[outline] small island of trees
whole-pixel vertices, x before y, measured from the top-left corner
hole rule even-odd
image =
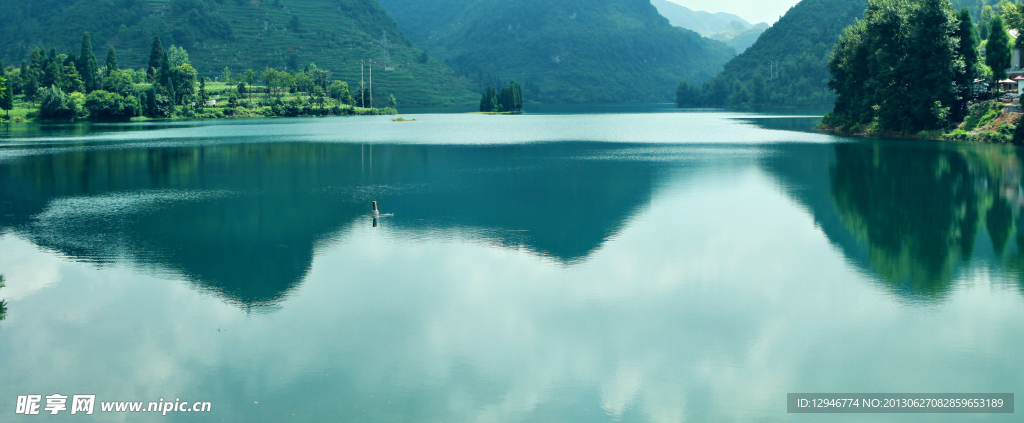
[[[493,87],[488,86],[487,90],[483,93],[480,102],[480,112],[495,113],[521,113],[523,104],[521,87],[513,81],[510,81],[508,85],[503,86],[500,91],[496,91]]]

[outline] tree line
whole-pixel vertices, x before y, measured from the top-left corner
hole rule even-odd
[[[223,117],[204,114],[204,103],[212,98],[206,88],[210,78],[199,78],[184,48],[175,45],[165,50],[158,35],[154,37],[147,65],[144,70],[120,69],[114,47],[108,50],[105,65],[101,67],[93,52],[89,33],[84,33],[79,56],[35,48],[19,67],[6,68],[0,63],[0,107],[11,111],[16,96],[21,95],[26,103],[39,105],[38,116],[43,119],[64,120],[91,118],[95,120],[125,120],[140,116],[155,118],[188,117]],[[232,89],[223,93],[232,109],[219,112],[280,116],[395,113],[396,101],[393,95],[383,99],[389,108],[371,109],[372,93],[361,83],[355,95],[346,82],[332,79],[331,72],[311,64],[293,72],[279,71],[269,68],[260,73],[251,70],[235,75],[226,67],[222,74]]]

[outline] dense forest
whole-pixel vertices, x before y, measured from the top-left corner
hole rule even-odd
[[[142,69],[147,62],[152,38],[159,35],[165,44],[187,48],[199,76],[217,79],[223,68],[262,70],[268,68],[295,71],[313,63],[346,80],[359,79],[362,61],[375,61],[375,89],[386,95],[394,94],[407,105],[471,105],[476,103],[475,87],[472,82],[457,75],[443,63],[431,59],[407,38],[375,0],[35,0],[0,0],[3,17],[0,21],[0,61],[16,64],[36,48],[63,51],[77,50],[82,32],[90,32],[97,51],[105,51],[109,45],[117,50],[122,67]],[[386,56],[382,47],[385,31],[389,48]],[[384,73],[385,65],[396,70]]]
[[[454,68],[478,81],[480,89],[510,80],[522,81],[524,100],[557,103],[654,102],[671,101],[672,91],[681,78],[698,82],[711,79],[732,56],[732,49],[723,43],[703,38],[697,33],[673,26],[646,0],[525,0],[512,2],[499,0],[381,0],[382,5],[396,21],[401,29],[419,45]]]
[[[845,29],[829,63],[832,80],[829,85],[838,95],[833,112],[823,118],[823,123],[840,129],[852,125],[852,132],[860,132],[858,126],[868,126],[871,131],[910,133],[939,129],[962,120],[971,97],[972,77],[977,61],[974,29],[967,10],[958,17],[948,0],[924,0],[917,2],[902,0],[869,0],[863,19]],[[996,33],[1005,37],[1000,24]]]
[[[792,107],[825,109],[831,107],[835,99],[827,84],[829,77],[827,63],[833,48],[843,30],[862,15],[866,4],[865,0],[803,0],[787,12],[776,24],[764,31],[754,45],[727,63],[721,73],[712,80],[701,84],[700,80],[684,79],[677,88],[677,105],[681,107]]]

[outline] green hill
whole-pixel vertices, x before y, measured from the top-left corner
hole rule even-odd
[[[722,73],[704,84],[699,93],[692,92],[677,99],[677,104],[685,106],[773,107],[826,108],[831,109],[835,96],[827,87],[829,75],[826,65],[832,49],[843,29],[862,16],[866,0],[803,0],[788,11],[776,24],[764,31],[753,45],[726,64]],[[700,81],[688,80],[692,84],[699,85]]]
[[[410,38],[452,67],[477,80],[482,87],[513,79],[522,85],[524,100],[558,103],[648,102],[671,101],[672,92],[680,79],[703,81],[712,78],[733,55],[732,49],[723,43],[703,38],[697,33],[670,25],[647,0],[381,0],[381,4]]]
[[[160,35],[165,49],[173,44],[184,47],[201,76],[215,78],[227,67],[236,72],[252,69],[260,71],[268,67],[292,70],[312,63],[332,71],[334,78],[357,84],[360,77],[360,60],[381,60],[381,42],[384,31],[388,33],[391,63],[395,70],[387,72],[378,64],[374,69],[374,92],[384,98],[393,93],[402,105],[475,105],[479,100],[475,84],[457,75],[443,63],[430,59],[405,36],[375,0],[32,0],[0,0],[3,17],[0,21],[0,59],[9,64],[18,64],[35,46],[78,54],[82,33],[90,31],[96,55],[102,60],[109,44],[116,48],[120,67],[145,68],[154,35]]]

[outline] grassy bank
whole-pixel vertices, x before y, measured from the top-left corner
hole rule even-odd
[[[1004,111],[1005,105],[997,100],[990,100],[969,105],[968,114],[962,122],[949,132],[937,131],[923,131],[916,133],[900,133],[879,131],[876,124],[864,125],[856,124],[850,127],[835,126],[823,122],[817,126],[819,130],[840,135],[879,138],[910,139],[943,140],[996,143],[1012,143],[1015,129],[1021,119],[1022,113],[1008,113]]]

